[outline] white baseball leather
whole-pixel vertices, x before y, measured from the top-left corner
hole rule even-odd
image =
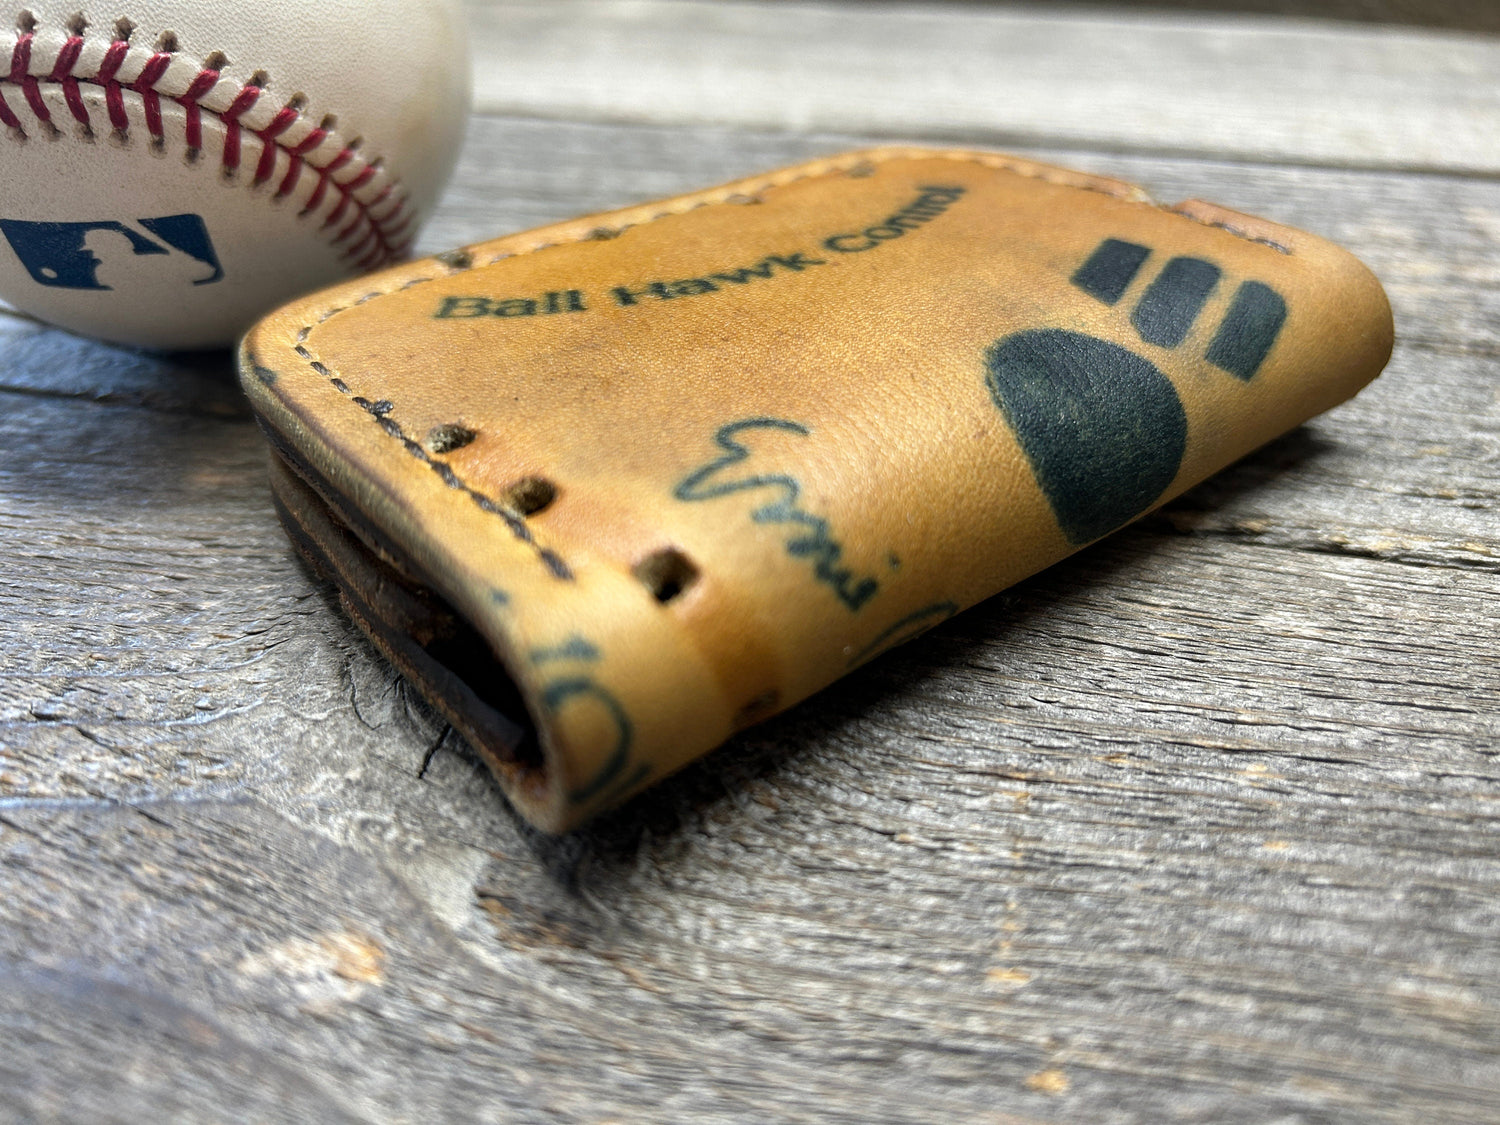
[[[0,7],[12,29],[0,53],[0,298],[46,321],[117,342],[163,348],[209,347],[230,342],[259,315],[299,293],[402,257],[454,165],[466,115],[470,72],[456,0],[107,0],[43,0]]]

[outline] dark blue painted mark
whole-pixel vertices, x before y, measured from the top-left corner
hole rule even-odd
[[[596,646],[580,635],[574,633],[559,645],[551,647],[539,647],[532,650],[529,655],[531,662],[536,665],[552,661],[598,662],[603,656]]]
[[[791,525],[799,530],[784,546],[791,557],[813,559],[815,578],[832,588],[839,600],[850,610],[858,610],[878,592],[879,585],[874,577],[856,577],[848,567],[840,565],[842,546],[833,536],[829,522],[798,507],[802,486],[795,478],[784,474],[758,474],[734,480],[723,480],[726,471],[749,459],[752,453],[735,438],[746,430],[772,429],[808,436],[808,428],[796,422],[773,418],[753,418],[720,426],[713,439],[724,454],[693,471],[674,488],[673,496],[683,502],[701,502],[741,492],[768,489],[779,494],[750,514],[755,523]]]
[[[1152,252],[1149,247],[1110,237],[1101,242],[1086,262],[1076,271],[1071,280],[1074,285],[1106,304],[1113,305],[1117,303]]]
[[[1132,316],[1132,322],[1143,340],[1154,345],[1171,348],[1181,344],[1221,276],[1221,271],[1213,264],[1198,258],[1178,257],[1170,260],[1143,295]]]
[[[1267,285],[1257,281],[1247,281],[1239,287],[1224,320],[1205,355],[1209,362],[1242,380],[1250,380],[1263,362],[1277,338],[1286,318],[1287,308],[1281,296]]]
[[[96,271],[107,261],[100,254],[112,257],[127,251],[135,256],[167,255],[174,249],[210,267],[211,273],[192,282],[194,286],[213,284],[225,275],[203,220],[193,213],[138,220],[140,226],[159,242],[117,221],[79,222],[42,222],[19,220],[0,220],[0,228],[20,261],[36,283],[49,287],[102,290],[114,288],[99,281]]]
[[[1150,361],[1108,341],[1066,330],[1044,329],[1019,332],[993,345],[986,353],[987,383],[992,398],[1011,424],[1066,537],[1078,546],[1103,536],[1148,509],[1175,479],[1185,450],[1188,420],[1172,382]]]
[[[1050,329],[1019,332],[993,345],[986,354],[987,383],[994,401],[1009,420],[1066,537],[1080,545],[1108,533],[1151,507],[1176,478],[1186,447],[1187,422],[1182,403],[1170,380],[1152,362],[1115,343],[1076,332]],[[1143,342],[1174,349],[1183,343],[1223,275],[1218,266],[1202,258],[1182,256],[1171,258],[1146,288],[1130,317]],[[1260,367],[1278,337],[1288,313],[1283,297],[1263,282],[1241,283],[1205,355],[1208,362],[1247,382]],[[1152,252],[1149,247],[1113,238],[1104,239],[1071,277],[1073,285],[1110,306],[1121,300]]]
[[[542,693],[542,705],[554,716],[571,702],[590,698],[601,705],[615,726],[615,743],[605,761],[593,778],[568,792],[569,800],[576,804],[588,802],[612,787],[629,762],[633,736],[633,726],[624,709],[611,693],[586,676],[556,680],[549,684]]]
[[[846,666],[852,668],[889,650],[906,643],[958,613],[960,608],[955,602],[945,601],[925,607],[905,616],[888,627],[849,659]]]
[[[194,286],[212,284],[222,279],[224,274],[205,224],[200,216],[193,214],[180,214],[140,220],[141,226],[174,248],[211,267],[213,272],[209,276],[193,281]]]
[[[1132,314],[1132,321],[1143,341],[1163,347],[1178,347],[1184,340],[1222,276],[1219,266],[1199,258],[1178,257],[1171,259],[1147,289]],[[1277,339],[1287,317],[1287,307],[1281,295],[1263,282],[1251,280],[1240,285],[1205,357],[1210,363],[1246,382],[1259,370]],[[1113,238],[1104,239],[1071,278],[1073,284],[1102,302],[1113,305],[1119,301],[1152,251],[1148,247]]]

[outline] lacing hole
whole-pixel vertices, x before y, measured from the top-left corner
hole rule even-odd
[[[428,452],[436,454],[447,453],[468,445],[476,439],[478,433],[458,423],[448,423],[434,426],[427,433],[424,444]]]
[[[539,477],[529,477],[513,483],[507,491],[507,496],[511,505],[523,516],[529,516],[539,513],[553,503],[557,494],[557,489],[550,481]]]
[[[652,594],[659,603],[668,604],[689,589],[699,577],[698,567],[684,554],[675,548],[666,548],[655,552],[638,562],[632,569],[632,573]]]

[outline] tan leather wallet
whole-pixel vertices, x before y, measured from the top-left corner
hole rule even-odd
[[[293,540],[338,586],[350,615],[490,764],[518,808],[543,830],[562,831],[665,776],[741,729],[808,696],[852,668],[1150,510],[1252,449],[1350,396],[1380,371],[1392,347],[1391,311],[1376,279],[1350,255],[1313,236],[1197,201],[1162,208],[1128,184],[991,153],[890,148],[827,159],[672,200],[563,223],[417,262],[301,299],[260,323],[243,343],[243,382],[273,444],[276,497]]]

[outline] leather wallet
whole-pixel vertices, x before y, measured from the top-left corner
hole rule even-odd
[[[1353,257],[1318,237],[1198,201],[1160,207],[1133,185],[992,153],[888,148],[822,160],[676,199],[553,225],[395,268],[300,300],[259,323],[242,345],[243,384],[272,443],[276,500],[294,543],[337,584],[347,611],[491,766],[518,809],[544,830],[563,831],[681,767],[742,728],[799,701],[863,662],[1132,520],[1265,442],[1352,395],[1383,368],[1393,343],[1390,309],[1377,280]]]

